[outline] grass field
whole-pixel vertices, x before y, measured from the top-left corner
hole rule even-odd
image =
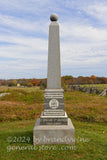
[[[33,132],[33,128],[37,118],[40,117],[41,112],[43,109],[43,92],[37,88],[0,88],[0,92],[7,92],[11,94],[0,98],[0,160],[14,160],[12,159],[20,160],[18,159],[25,160],[66,160],[93,160],[91,159],[98,160],[106,160],[107,158],[106,154],[107,142],[106,137],[107,133],[107,129],[106,125],[107,121],[107,96],[101,97],[97,95],[94,95],[76,91],[70,92],[65,92],[65,108],[68,115],[71,118],[76,130],[76,146],[62,145],[48,145],[42,146],[44,145],[34,147],[32,141]]]

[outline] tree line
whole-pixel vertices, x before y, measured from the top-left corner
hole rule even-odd
[[[66,75],[66,76],[61,77],[62,85],[63,88],[65,84],[66,85],[72,85],[79,84],[77,85],[84,84],[107,84],[107,77],[97,77],[94,75],[93,75],[89,77],[88,76],[86,77],[81,76],[77,77],[74,77],[70,75]],[[27,87],[40,86],[42,88],[46,88],[47,79],[37,79],[35,78],[31,79],[27,79],[23,78],[25,79],[12,79],[6,80],[0,79],[0,86],[29,86]]]

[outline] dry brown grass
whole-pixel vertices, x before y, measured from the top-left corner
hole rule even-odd
[[[37,104],[39,103],[29,105],[21,102],[7,101],[1,101],[0,104],[0,121],[7,121],[22,120],[37,119],[40,115],[40,114],[43,109],[43,104]]]
[[[65,97],[66,98],[65,103],[67,105],[65,105],[68,116],[75,119],[82,121],[97,122],[107,122],[107,97],[105,96],[106,97],[101,97],[97,95],[88,95],[90,94],[74,91],[76,92],[69,92],[69,96],[67,92]]]
[[[6,96],[2,98],[0,98],[0,121],[6,121],[25,120],[33,120],[38,118],[43,110],[43,91],[34,91],[29,93],[27,89],[27,92],[19,90],[13,90],[9,92],[12,94]],[[69,117],[80,121],[97,122],[107,122],[107,96],[103,97],[101,97],[97,95],[93,95],[81,92],[75,91],[71,92],[65,92],[65,109]]]

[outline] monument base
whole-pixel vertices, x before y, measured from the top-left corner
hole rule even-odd
[[[68,124],[66,125],[40,125],[40,119],[37,119],[37,121],[33,130],[33,144],[36,145],[52,144],[64,144],[75,145],[75,129],[71,121],[72,120],[68,118]]]

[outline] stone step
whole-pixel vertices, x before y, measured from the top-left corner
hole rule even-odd
[[[64,116],[65,115],[65,111],[60,109],[54,110],[50,109],[52,110],[46,109],[48,110],[44,110],[43,115],[46,116]]]

